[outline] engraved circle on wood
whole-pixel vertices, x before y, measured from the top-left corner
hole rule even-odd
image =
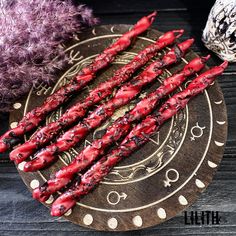
[[[187,107],[164,125],[156,134],[151,137],[149,142],[128,158],[117,165],[112,171],[94,191],[83,198],[65,217],[69,220],[82,226],[99,230],[116,231],[133,230],[153,226],[171,218],[193,203],[199,195],[210,183],[222,157],[227,135],[227,122],[226,109],[223,96],[217,81],[205,92],[192,100]],[[76,37],[70,46],[64,47],[70,60],[63,74],[58,75],[59,80],[56,85],[50,87],[42,83],[32,90],[26,98],[19,101],[20,105],[11,113],[10,124],[19,120],[25,113],[41,103],[46,97],[68,81],[85,65],[90,63],[92,59],[120,35],[129,29],[131,25],[109,25],[96,27]],[[160,83],[162,79],[180,69],[188,61],[197,55],[190,51],[180,63],[169,68],[163,74],[156,82],[144,89],[140,95],[128,105],[121,108],[108,120],[86,137],[84,141],[67,152],[62,153],[59,160],[52,166],[44,170],[29,174],[22,172],[22,166],[18,165],[18,170],[23,180],[32,192],[32,183],[42,184],[48,177],[62,166],[68,164],[83,147],[90,144],[92,140],[101,137],[107,127],[116,119],[128,111],[142,98],[149,92],[154,90]],[[117,56],[115,61],[107,69],[100,72],[94,82],[90,84],[75,96],[70,102],[54,112],[47,117],[46,123],[57,120],[67,108],[84,97],[97,84],[109,78],[116,69],[129,62],[132,58],[139,51],[159,37],[161,33],[152,29],[138,38],[130,48]],[[45,205],[49,208],[56,194]],[[188,81],[178,89],[184,89]],[[156,56],[161,57],[163,51]],[[25,139],[31,137],[27,135]]]

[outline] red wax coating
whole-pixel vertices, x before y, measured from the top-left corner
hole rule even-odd
[[[190,39],[179,44],[167,53],[161,60],[157,60],[151,64],[138,76],[134,78],[128,83],[124,84],[116,93],[111,100],[101,105],[87,117],[63,134],[56,142],[51,144],[36,154],[34,159],[28,162],[24,166],[24,171],[35,171],[45,167],[50,164],[58,158],[58,153],[68,150],[84,138],[88,133],[88,132],[97,127],[104,121],[113,114],[116,109],[120,107],[129,103],[141,90],[144,86],[151,82],[155,80],[156,77],[163,72],[159,69],[174,63],[178,61],[186,50],[192,45],[193,41],[194,40]]]
[[[182,71],[172,76],[165,79],[162,84],[158,89],[153,92],[149,94],[138,103],[132,110],[127,113],[122,117],[116,120],[107,130],[103,137],[97,140],[93,141],[91,145],[86,147],[80,154],[76,156],[74,160],[67,166],[63,167],[62,169],[55,173],[54,178],[51,179],[44,183],[41,187],[37,188],[33,191],[33,197],[43,202],[47,200],[49,196],[68,184],[77,173],[83,170],[92,164],[92,162],[96,160],[98,156],[103,155],[106,148],[111,145],[122,137],[127,134],[130,129],[133,122],[144,118],[153,111],[160,99],[166,96],[175,90],[180,84],[184,82],[187,77],[201,70],[204,66],[205,61],[210,57],[208,55],[207,57],[197,58],[193,59],[190,63],[185,66]]]
[[[157,131],[164,122],[176,114],[179,110],[184,108],[190,99],[202,92],[206,88],[215,80],[216,76],[221,74],[227,66],[228,63],[226,61],[219,66],[213,68],[202,74],[196,78],[189,84],[187,88],[173,96],[164,103],[156,114],[147,116],[148,117],[135,127],[131,131],[122,142],[120,146],[114,149],[108,154],[95,163],[84,175],[82,175],[80,183],[74,185],[54,201],[51,210],[51,216],[60,216],[67,212],[72,207],[76,204],[76,202],[80,197],[89,193],[110,171],[120,160],[131,155],[136,150],[142,145],[147,142],[150,135]]]
[[[140,34],[147,30],[154,20],[157,13],[153,11],[153,13],[140,19],[134,26],[131,30],[122,35],[117,41],[107,48],[100,54],[95,58],[91,64],[81,70],[77,76],[68,84],[62,87],[53,94],[46,99],[42,105],[33,109],[32,111],[28,112],[18,124],[17,127],[8,131],[0,137],[0,152],[4,152],[14,145],[20,141],[19,137],[23,136],[27,132],[37,127],[40,122],[45,119],[46,115],[64,103],[74,94],[83,87],[95,77],[96,72],[104,68],[112,62],[117,54],[122,51],[129,47],[133,39],[134,39]]]
[[[95,104],[99,102],[106,97],[112,94],[113,89],[121,84],[130,78],[132,74],[144,65],[153,57],[157,54],[158,51],[174,42],[176,38],[180,37],[183,33],[183,30],[175,30],[167,32],[163,35],[154,43],[150,45],[143,50],[136,56],[134,57],[132,61],[116,71],[113,77],[107,81],[101,84],[89,93],[88,97],[83,101],[77,103],[66,111],[56,122],[53,122],[42,128],[38,131],[26,142],[20,146],[19,146],[10,153],[10,159],[15,161],[16,163],[20,163],[30,156],[36,150],[50,141],[62,130],[71,125],[81,118],[83,118],[90,107]]]

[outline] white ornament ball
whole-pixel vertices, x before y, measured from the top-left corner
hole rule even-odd
[[[230,61],[231,62],[236,62],[236,0],[217,0],[211,10],[205,28],[203,32],[202,40],[207,48],[211,50],[217,54],[221,59]]]

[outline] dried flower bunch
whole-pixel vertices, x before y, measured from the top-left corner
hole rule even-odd
[[[0,111],[8,111],[12,103],[20,97],[28,92],[33,85],[43,81],[48,82],[52,82],[57,78],[55,73],[65,65],[66,57],[62,49],[59,44],[71,38],[75,33],[80,31],[83,27],[92,25],[97,23],[97,19],[92,15],[92,10],[82,5],[77,6],[73,5],[71,1],[67,0],[1,0],[0,3],[0,68]]]

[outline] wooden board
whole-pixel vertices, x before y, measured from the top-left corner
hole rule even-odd
[[[227,122],[226,109],[223,96],[216,81],[208,90],[191,101],[187,107],[163,126],[161,130],[152,137],[149,143],[117,166],[94,191],[80,201],[73,210],[68,212],[65,216],[68,220],[83,226],[99,230],[110,230],[114,231],[133,230],[153,226],[173,217],[194,202],[200,194],[210,183],[222,157],[227,135]],[[67,82],[85,65],[91,62],[91,60],[121,34],[129,29],[130,25],[108,25],[94,28],[76,37],[71,46],[66,49],[70,59],[67,70],[60,78],[55,86],[51,87],[41,84],[30,92],[26,100],[20,101],[14,105],[15,109],[10,118],[10,124],[13,128],[16,123],[25,113],[41,103],[45,98],[59,87]],[[69,163],[80,150],[94,139],[100,137],[106,127],[117,118],[132,108],[138,100],[157,87],[161,79],[179,69],[188,61],[197,55],[190,51],[180,63],[170,68],[153,84],[145,89],[138,98],[116,112],[113,117],[97,129],[76,147],[62,154],[59,161],[48,169],[35,173],[24,173],[20,170],[22,165],[18,166],[19,173],[30,190],[42,184],[53,173],[60,167]],[[138,38],[133,46],[118,56],[110,67],[100,73],[95,81],[88,86],[70,102],[47,117],[46,123],[58,119],[65,109],[84,97],[96,84],[107,79],[116,69],[130,61],[136,53],[159,37],[161,33],[155,30],[149,30],[147,33]],[[55,197],[51,196],[46,205],[49,207]],[[188,80],[180,89],[184,88],[188,84]],[[26,135],[25,139],[30,138]]]

